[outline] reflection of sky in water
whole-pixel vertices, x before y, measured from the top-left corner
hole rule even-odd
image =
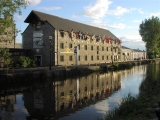
[[[139,91],[139,87],[143,79],[143,77],[145,73],[145,71],[141,70],[137,71],[139,72],[135,71],[132,75],[132,73],[125,73],[125,75],[122,75],[121,90],[118,91],[113,94],[109,97],[104,100],[100,101],[94,105],[91,105],[87,107],[82,110],[70,115],[59,119],[62,120],[95,120],[97,117],[102,118],[102,116],[104,116],[108,110],[112,110],[116,107],[118,107],[118,105],[123,97],[127,96],[129,92],[130,93],[133,95],[137,95]]]
[[[12,113],[12,115],[14,119],[15,120],[25,120],[26,118],[27,115],[28,117],[28,112],[27,111],[24,107],[24,101],[22,99],[23,95],[22,94],[18,94],[17,96],[16,94],[16,104],[14,106],[14,113]]]

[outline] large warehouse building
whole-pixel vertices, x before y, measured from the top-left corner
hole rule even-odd
[[[88,25],[80,23],[48,14],[36,11],[31,11],[31,12],[25,20],[25,23],[29,23],[28,27],[25,30],[22,34],[22,44],[24,49],[31,49],[33,55],[36,61],[38,66],[49,66],[50,64],[50,60],[52,65],[75,65],[76,63],[76,54],[72,52],[74,52],[74,48],[75,46],[79,46],[78,60],[80,65],[87,64],[88,64],[110,63],[114,61],[121,61],[121,57],[124,55],[121,52],[121,43],[122,41],[120,40],[113,34],[108,30]]]

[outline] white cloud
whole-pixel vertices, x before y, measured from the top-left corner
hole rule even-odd
[[[40,0],[28,0],[31,6],[32,5],[36,5],[40,3],[42,1]]]
[[[107,14],[111,15],[120,16],[124,14],[129,12],[129,10],[120,6],[119,6],[114,10],[109,10]]]
[[[145,12],[141,9],[135,8],[131,8],[130,11],[138,11],[139,14],[145,14]]]
[[[103,18],[106,14],[110,4],[113,3],[109,0],[97,0],[94,4],[90,4],[90,5],[83,8],[85,9],[84,16],[89,17],[96,19],[98,19]]]
[[[134,23],[141,23],[143,21],[141,20],[133,20]]]
[[[105,29],[137,29],[140,27],[138,26],[127,26],[126,24],[120,23],[108,24],[104,22],[100,19],[95,19],[87,23],[90,25],[93,25],[97,27],[99,27]]]
[[[126,27],[126,25],[122,23],[117,23],[119,24],[116,23],[112,25],[107,26],[110,28],[117,29],[125,29]]]
[[[20,15],[16,15],[15,17],[19,20],[24,20],[24,18]]]
[[[142,41],[142,39],[140,35],[126,35],[122,36],[117,37],[121,39],[124,41],[132,41],[133,42]]]
[[[49,11],[62,9],[61,8],[61,7],[39,7],[38,9]]]
[[[143,13],[145,12],[140,9],[138,9],[138,12],[141,14],[145,14]]]

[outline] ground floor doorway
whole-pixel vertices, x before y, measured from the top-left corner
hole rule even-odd
[[[41,55],[37,55],[35,56],[34,56],[36,63],[37,66],[42,66],[42,56]]]

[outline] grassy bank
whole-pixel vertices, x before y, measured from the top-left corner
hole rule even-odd
[[[154,108],[158,107],[158,103],[160,100],[160,80],[154,80],[150,79],[152,77],[148,77],[150,78],[143,81],[139,89],[140,89],[140,92],[138,96],[134,97],[130,94],[128,94],[128,96],[122,99],[121,103],[118,108],[116,108],[112,111],[108,112],[104,118],[102,119],[97,119],[100,120],[150,120],[154,118],[157,118],[154,112]]]

